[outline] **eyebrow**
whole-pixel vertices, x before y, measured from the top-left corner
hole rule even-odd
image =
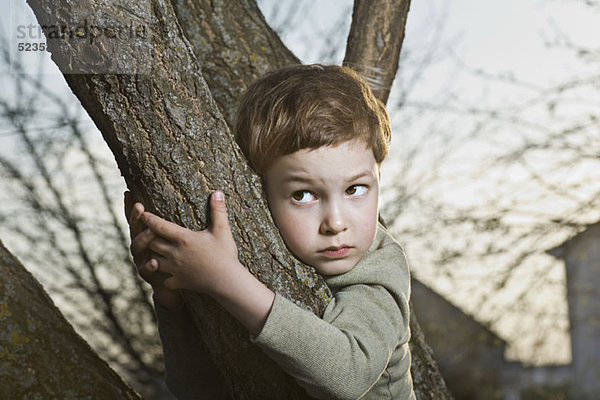
[[[359,173],[351,177],[350,177],[349,181],[352,181],[357,180],[364,177],[373,177],[373,171],[369,170],[365,170],[365,171]]]
[[[312,183],[313,179],[308,175],[299,175],[293,174],[285,178],[283,182],[286,183],[292,182],[307,183]],[[347,179],[348,182],[354,181],[364,177],[372,177],[373,175],[372,171],[366,170],[352,176]]]

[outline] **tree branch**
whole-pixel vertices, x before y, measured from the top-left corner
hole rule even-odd
[[[0,340],[1,346],[0,357],[0,398],[97,398],[140,399],[138,395],[125,384],[73,329],[54,305],[41,286],[10,252],[0,243]]]
[[[405,27],[410,4],[410,0],[355,0],[354,4],[352,24],[347,42],[346,55],[342,64],[349,66],[355,70],[368,81],[377,98],[386,104],[398,67],[399,57],[404,37]]]

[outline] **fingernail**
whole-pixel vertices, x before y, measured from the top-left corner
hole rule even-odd
[[[222,191],[216,190],[218,191],[213,192],[213,197],[215,201],[223,201],[224,197],[224,195]]]

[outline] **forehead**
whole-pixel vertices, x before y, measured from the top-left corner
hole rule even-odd
[[[354,179],[360,176],[376,176],[378,170],[372,149],[368,148],[363,141],[352,141],[333,146],[325,146],[314,149],[303,149],[296,152],[279,157],[273,162],[266,172],[265,177],[268,183],[282,184],[295,181],[304,182],[318,182],[329,183],[337,181],[345,181]]]

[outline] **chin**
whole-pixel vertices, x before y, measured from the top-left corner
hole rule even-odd
[[[315,268],[319,274],[327,276],[336,275],[342,274],[349,271],[353,268],[356,263],[351,261],[343,260],[346,262],[340,263],[334,263],[336,262],[327,263],[330,265],[320,265],[315,267]]]

